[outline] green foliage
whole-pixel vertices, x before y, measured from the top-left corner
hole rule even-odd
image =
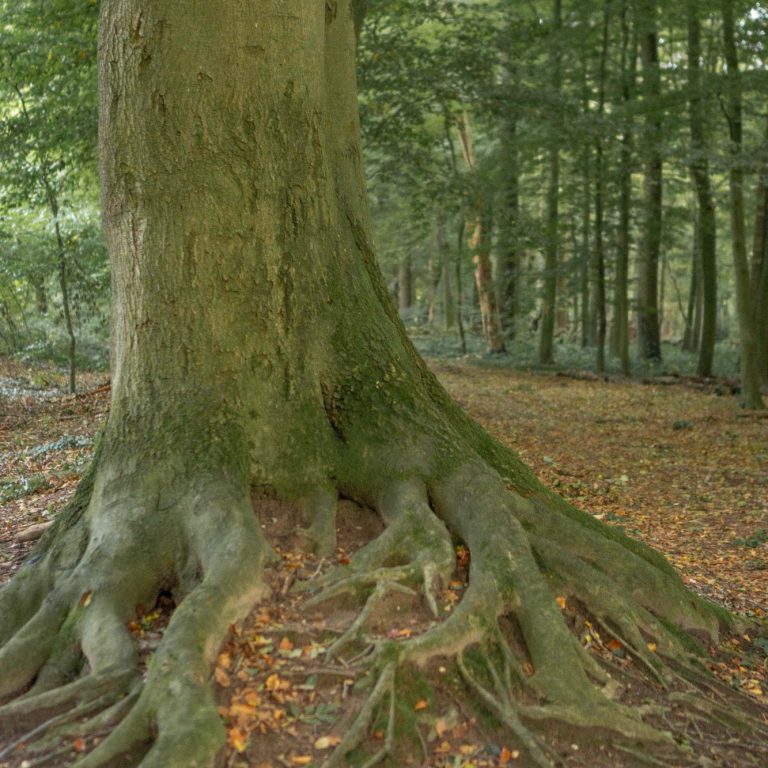
[[[102,364],[105,358],[108,271],[97,206],[96,139],[97,116],[96,73],[96,48],[97,2],[74,3],[69,0],[3,0],[0,12],[3,34],[0,44],[0,267],[0,348],[6,353],[65,362],[67,345],[66,308],[72,318],[74,334],[82,341],[79,363]]]

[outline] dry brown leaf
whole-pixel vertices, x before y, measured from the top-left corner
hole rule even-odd
[[[337,746],[341,742],[341,738],[337,736],[327,735],[319,738],[314,742],[314,748],[318,750],[325,750]]]

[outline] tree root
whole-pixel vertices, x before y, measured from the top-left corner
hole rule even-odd
[[[510,491],[497,473],[479,459],[431,480],[401,480],[359,497],[378,511],[385,523],[384,533],[352,555],[350,563],[309,582],[306,607],[349,596],[360,606],[356,617],[325,652],[329,661],[360,640],[365,647],[351,663],[369,669],[376,682],[324,768],[340,768],[386,706],[385,742],[364,764],[370,768],[395,754],[398,681],[409,666],[423,667],[435,659],[454,659],[459,678],[478,704],[496,717],[537,768],[549,768],[553,761],[535,730],[541,720],[610,730],[620,738],[672,745],[668,733],[643,721],[643,712],[617,700],[622,686],[569,629],[564,609],[586,612],[602,635],[620,643],[652,684],[704,692],[708,685],[692,658],[695,646],[684,640],[690,630],[715,638],[722,618],[718,611],[688,593],[668,566],[658,566],[655,556],[568,513]],[[76,521],[86,532],[69,533],[66,556],[52,552],[0,592],[0,605],[8,608],[0,659],[0,695],[18,697],[0,709],[0,733],[12,736],[4,755],[24,742],[31,758],[55,755],[62,738],[110,733],[77,763],[78,768],[103,768],[128,755],[144,768],[210,768],[225,744],[225,731],[211,692],[211,665],[231,623],[243,616],[266,590],[261,571],[271,552],[254,517],[247,494],[220,479],[193,483],[170,501],[166,490],[137,495],[135,488],[96,483],[90,506]],[[136,647],[125,625],[137,604],[151,604],[161,589],[173,589],[178,603],[142,682]],[[378,606],[391,594],[420,595],[433,620],[422,634],[397,641],[376,636],[371,628]],[[325,488],[304,503],[316,522],[308,534],[324,552],[332,542],[336,492]],[[459,603],[446,618],[437,601],[457,565],[452,535],[470,550],[469,583]],[[697,707],[700,716],[727,725],[723,706]]]
[[[77,565],[63,574],[32,617],[14,631],[0,651],[0,692],[18,697],[0,709],[0,730],[15,735],[5,753],[22,743],[30,744],[30,754],[51,753],[65,732],[92,733],[118,723],[109,736],[77,764],[86,768],[106,765],[121,755],[149,748],[142,761],[142,766],[210,766],[225,743],[225,732],[214,701],[209,680],[211,665],[230,625],[245,614],[266,589],[262,579],[263,561],[271,551],[255,520],[248,497],[215,480],[198,492],[187,491],[173,506],[161,511],[140,504],[94,498],[88,523],[89,543]],[[142,683],[139,679],[137,651],[125,623],[139,603],[151,604],[160,589],[170,585],[187,594],[176,609]],[[8,598],[3,590],[3,600],[18,600],[18,589],[15,585]],[[86,723],[69,724],[88,716]]]
[[[388,692],[394,701],[398,671],[411,663],[421,667],[434,658],[452,657],[469,691],[505,726],[537,767],[550,768],[552,760],[530,725],[542,720],[557,721],[577,727],[607,729],[622,738],[676,748],[668,733],[642,721],[643,710],[614,701],[623,688],[568,629],[558,600],[574,599],[574,609],[583,606],[605,636],[619,642],[649,678],[663,688],[682,678],[667,659],[693,672],[692,648],[679,640],[685,630],[695,629],[716,638],[720,612],[689,594],[669,567],[656,568],[656,555],[625,547],[615,537],[601,538],[599,532],[567,516],[563,531],[553,532],[554,513],[507,490],[502,480],[484,464],[470,465],[428,486],[431,508],[425,504],[418,484],[396,486],[380,496],[375,504],[388,526],[383,534],[355,555],[349,569],[338,568],[323,579],[320,592],[309,600],[314,605],[342,594],[358,595],[363,605],[355,620],[329,649],[329,658],[361,636],[378,601],[390,591],[419,586],[426,595],[429,590],[424,553],[436,551],[421,540],[416,547],[409,545],[418,528],[434,533],[449,529],[462,538],[472,554],[468,587],[452,614],[417,636],[400,641],[364,637],[371,651],[365,658],[379,671],[378,681],[353,724],[324,768],[342,766],[345,755],[364,740],[376,709]],[[480,649],[484,680],[466,663],[467,653]],[[502,617],[519,628],[519,635],[508,637],[502,629]],[[380,761],[390,748],[388,743],[371,758],[370,764]],[[615,579],[608,560],[618,558],[620,575]],[[440,561],[441,579],[449,576],[447,557]],[[438,539],[447,544],[447,533]]]

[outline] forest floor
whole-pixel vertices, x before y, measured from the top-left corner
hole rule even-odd
[[[649,383],[565,373],[528,373],[463,361],[441,360],[430,365],[454,398],[499,440],[515,448],[543,480],[582,509],[661,550],[676,567],[690,588],[735,612],[764,622],[768,608],[768,417],[743,411],[723,386],[670,377]],[[339,552],[327,562],[297,551],[294,521],[277,500],[257,499],[265,531],[282,556],[282,563],[269,575],[275,594],[234,629],[214,668],[217,693],[230,738],[226,764],[234,768],[318,767],[343,734],[336,722],[360,697],[357,675],[329,676],[322,666],[322,654],[331,636],[353,613],[302,610],[302,597],[289,589],[294,583],[345,561],[350,553],[381,530],[378,519],[343,501],[340,506]],[[104,374],[86,374],[80,380],[82,395],[63,395],[63,375],[0,360],[0,584],[17,570],[42,527],[50,522],[72,493],[89,460],[95,434],[108,412],[109,386]],[[415,681],[404,704],[414,715],[418,738],[411,758],[397,764],[460,768],[528,765],[514,743],[445,689],[438,696],[426,681]],[[713,653],[710,669],[768,719],[760,705],[768,703],[768,637],[753,634],[727,638]],[[597,743],[580,744],[578,734],[554,734],[547,744],[558,765],[615,768],[648,762]],[[159,642],[173,604],[169,597],[143,609],[130,627],[146,658]],[[397,604],[375,619],[372,631],[393,638],[407,637],[423,629],[425,616],[411,605]],[[747,762],[713,733],[697,766],[765,765],[766,751]],[[632,664],[618,642],[604,641],[587,625],[580,640],[618,666]],[[465,585],[466,553],[457,548],[457,577],[439,598],[442,611],[451,612]],[[90,745],[75,738],[47,765],[68,765]],[[23,765],[23,749],[5,758],[13,768]],[[371,746],[385,738],[383,727],[373,726]],[[749,739],[745,737],[741,755],[749,754]]]

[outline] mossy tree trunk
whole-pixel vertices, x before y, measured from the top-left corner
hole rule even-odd
[[[396,685],[398,670],[438,657],[454,659],[471,692],[505,724],[538,767],[552,764],[529,727],[542,719],[596,727],[633,739],[665,739],[619,696],[620,686],[570,632],[555,596],[573,600],[657,681],[702,680],[689,658],[693,632],[712,641],[731,617],[688,592],[660,555],[570,506],[541,485],[514,453],[489,437],[451,401],[410,345],[374,261],[363,181],[355,96],[353,20],[349,3],[297,0],[287,15],[283,1],[194,0],[183,7],[169,0],[116,0],[102,4],[100,134],[104,220],[113,273],[112,406],[91,470],[25,567],[0,592],[0,699],[0,733],[45,750],[63,722],[86,736],[118,723],[109,736],[78,761],[78,768],[140,763],[143,768],[214,766],[226,739],[211,691],[210,665],[230,626],[267,592],[262,572],[271,552],[252,509],[251,486],[267,486],[306,509],[309,537],[323,554],[334,551],[337,494],[377,509],[387,529],[326,579],[315,601],[345,591],[367,597],[365,616],[394,582],[420,589],[436,620],[425,632],[402,642],[382,639],[370,659],[380,681],[327,765],[340,765],[363,733],[379,699]],[[172,590],[178,604],[145,676],[139,675],[137,653],[126,626],[138,604],[151,605],[161,590]],[[434,592],[450,579],[455,567],[454,538],[471,551],[470,583],[459,606],[438,622]],[[485,673],[465,663],[469,652],[480,653]],[[353,639],[358,621],[334,645]]]

